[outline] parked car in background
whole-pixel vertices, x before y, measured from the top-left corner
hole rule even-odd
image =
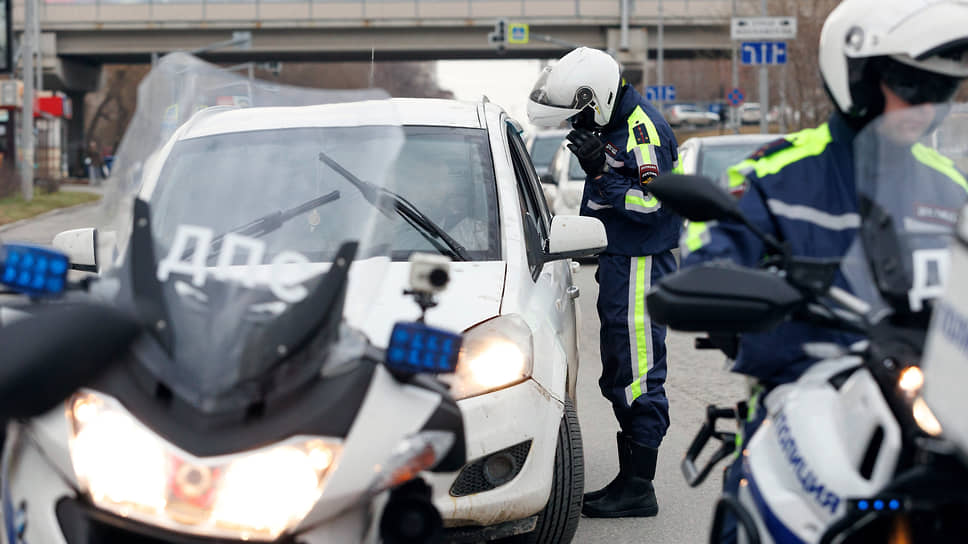
[[[526,145],[537,174],[541,176],[547,173],[553,157],[558,149],[559,145],[563,142],[570,131],[569,129],[554,129],[535,132],[528,137]]]
[[[548,173],[542,177],[542,184],[550,210],[555,215],[579,215],[580,207],[586,175],[575,156],[567,147],[567,141],[561,143],[551,162]]]
[[[739,106],[739,119],[742,124],[759,124],[762,113],[760,103],[754,102],[747,102]],[[779,119],[779,108],[774,107],[767,113],[767,123],[776,123]],[[792,111],[789,118],[793,119]]]
[[[742,193],[743,188],[731,190],[724,175],[729,167],[740,162],[764,145],[783,137],[778,134],[741,134],[730,135],[690,138],[683,142],[679,148],[679,159],[682,173],[702,175],[721,182],[723,188],[737,196]]]
[[[673,127],[679,127],[685,125],[696,127],[701,126],[712,126],[719,123],[719,115],[710,111],[701,110],[697,106],[689,104],[674,104],[667,107],[664,115],[668,123]]]

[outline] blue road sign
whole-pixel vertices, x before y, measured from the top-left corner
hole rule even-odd
[[[674,85],[665,85],[661,87],[657,86],[647,86],[646,91],[645,98],[650,101],[676,101],[676,91]]]
[[[779,65],[786,64],[787,60],[787,50],[785,42],[743,42],[741,46],[741,61],[743,65]]]
[[[745,96],[741,89],[737,88],[733,88],[727,95],[727,98],[733,106],[738,106],[742,104],[745,98]]]

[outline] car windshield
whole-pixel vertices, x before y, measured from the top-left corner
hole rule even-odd
[[[289,222],[260,238],[266,245],[266,258],[270,259],[284,251],[297,251],[315,262],[326,262],[342,243],[355,238],[358,218],[370,215],[373,207],[357,188],[318,159],[322,149],[352,172],[369,159],[366,150],[379,148],[387,127],[306,127],[223,134],[185,140],[176,143],[150,198],[158,254],[169,254],[179,225],[206,217],[206,227],[217,233],[226,233],[277,210],[288,210],[312,199],[337,192],[340,198]],[[484,130],[447,127],[406,127],[403,147],[389,172],[388,184],[464,247],[472,260],[500,259],[494,175]],[[383,244],[389,244],[394,260],[406,260],[412,252],[437,252],[436,246],[421,232],[396,215],[381,224],[385,231],[373,235]],[[233,202],[222,214],[205,214],[205,208],[215,201]],[[353,142],[368,141],[365,149]]]
[[[553,136],[546,135],[542,136],[536,136],[532,144],[530,152],[532,162],[536,168],[545,169],[549,166],[554,155],[564,138],[560,136]]]

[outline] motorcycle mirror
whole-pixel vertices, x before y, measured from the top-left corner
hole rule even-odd
[[[653,179],[646,187],[649,192],[674,212],[689,220],[698,222],[730,219],[743,222],[743,216],[734,197],[723,190],[710,179],[704,176],[667,174]]]
[[[89,304],[65,304],[49,308],[0,329],[0,352],[4,361],[0,368],[0,421],[10,418],[28,418],[42,414],[61,402],[77,389],[90,383],[129,347],[141,330],[140,325],[130,317],[114,309],[105,306]]]
[[[653,179],[647,186],[648,191],[674,212],[691,221],[698,222],[717,220],[729,220],[741,223],[751,230],[773,252],[779,255],[789,256],[787,249],[772,236],[766,233],[748,220],[739,208],[738,201],[709,178],[703,176],[691,175],[666,174]]]

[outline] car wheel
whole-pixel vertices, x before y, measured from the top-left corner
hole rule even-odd
[[[567,544],[573,539],[579,522],[584,488],[584,475],[583,448],[577,412],[571,400],[567,398],[559,430],[555,457],[553,480],[548,502],[543,510],[539,512],[535,531],[502,541],[508,544]]]

